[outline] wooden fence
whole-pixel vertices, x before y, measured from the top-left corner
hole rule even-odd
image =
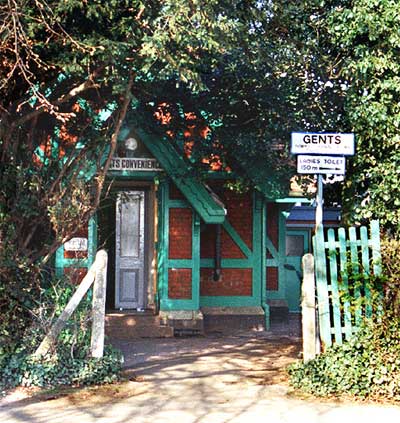
[[[335,343],[340,344],[354,333],[354,329],[360,324],[363,315],[371,315],[371,306],[365,301],[367,305],[362,307],[362,298],[368,298],[370,294],[368,286],[357,283],[367,279],[372,275],[379,275],[381,271],[381,265],[379,227],[379,221],[371,221],[369,229],[365,226],[357,227],[350,227],[347,231],[343,228],[336,229],[329,229],[326,233],[321,226],[313,238],[313,247],[315,263],[315,273],[320,340],[321,340],[323,350]]]

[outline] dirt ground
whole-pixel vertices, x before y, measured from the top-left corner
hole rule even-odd
[[[307,399],[294,396],[289,389],[284,368],[300,356],[300,339],[257,333],[259,334],[211,335],[204,337],[161,339],[143,339],[132,342],[117,342],[125,356],[126,382],[108,386],[82,389],[60,397],[53,393],[22,399],[9,394],[0,404],[0,422],[63,423],[75,421],[81,423],[121,423],[131,421],[138,423],[160,422],[194,423],[293,422],[313,422],[324,423],[342,421],[372,421],[385,418],[400,422],[400,407]]]

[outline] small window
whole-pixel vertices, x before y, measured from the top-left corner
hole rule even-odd
[[[287,235],[286,238],[286,256],[302,256],[304,253],[304,236],[302,235]]]

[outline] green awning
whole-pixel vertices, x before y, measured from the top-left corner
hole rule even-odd
[[[204,184],[198,178],[195,174],[192,166],[186,161],[181,156],[170,142],[161,136],[150,134],[140,129],[134,129],[148,149],[158,161],[163,169],[171,178],[177,187],[182,193],[193,208],[200,216],[205,223],[210,224],[221,224],[225,221],[226,212],[225,207],[215,194]]]

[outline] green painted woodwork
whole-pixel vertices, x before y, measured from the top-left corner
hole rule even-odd
[[[287,301],[290,312],[300,312],[301,294],[301,280],[300,276],[302,273],[302,263],[301,265],[302,256],[309,251],[309,241],[310,233],[308,229],[301,230],[301,229],[296,230],[288,229],[285,227],[285,233],[284,250],[285,256],[283,259],[283,282],[285,285],[285,297]],[[288,256],[286,253],[286,244],[288,236],[298,236],[302,237],[302,250],[301,254]],[[293,266],[295,270],[287,269],[285,265]],[[282,225],[285,225],[284,221]]]
[[[225,220],[222,226],[233,240],[235,243],[239,248],[244,255],[248,258],[250,258],[253,254],[252,252],[247,245],[241,238],[237,232],[229,222],[228,220]],[[254,223],[253,225],[253,230],[254,228]]]
[[[371,296],[368,291],[358,286],[349,288],[350,280],[349,269],[356,274],[360,272],[368,278],[372,270],[374,275],[381,274],[379,227],[378,221],[372,221],[370,225],[370,236],[366,227],[359,228],[359,238],[355,227],[348,228],[348,238],[344,227],[337,230],[329,229],[327,233],[327,241],[322,226],[313,238],[313,244],[319,317],[319,326],[321,337],[324,347],[328,347],[335,343],[341,344],[346,339],[350,338],[361,322],[363,315],[371,315],[371,310],[368,306],[363,309],[361,305],[357,307],[351,307],[349,300],[349,292],[353,293],[354,299],[360,298],[363,290],[365,297]]]
[[[260,299],[253,296],[200,296],[200,305],[203,307],[243,307],[260,306]]]
[[[355,227],[351,227],[349,230],[350,255],[350,257],[352,270],[355,274],[359,273],[360,267],[358,260],[357,238],[356,229]],[[357,308],[355,311],[355,325],[358,326],[362,320],[361,309]],[[356,285],[354,288],[354,297],[357,299],[361,297],[360,287]]]
[[[157,248],[157,298],[159,307],[161,310],[161,304],[164,304],[168,299],[168,270],[169,224],[169,211],[168,207],[169,185],[167,180],[163,179],[160,183],[157,193],[158,201],[158,228],[157,226],[158,233],[156,250]]]
[[[328,238],[328,247],[329,267],[331,282],[330,286],[331,288],[331,298],[332,310],[334,325],[334,334],[336,343],[342,343],[342,338],[341,315],[340,309],[341,307],[339,294],[338,281],[339,281],[336,261],[337,253],[335,239],[335,232],[333,229],[329,229],[327,234]]]
[[[286,197],[284,198],[278,198],[274,200],[271,200],[272,202],[277,203],[291,204],[296,203],[302,203],[311,204],[311,203],[313,200],[303,197]]]
[[[301,259],[303,254],[309,251],[309,232],[307,229],[303,230],[294,230],[286,228],[286,220],[288,213],[287,209],[289,204],[282,204],[278,202],[279,211],[278,224],[278,248],[275,247],[267,234],[267,227],[264,228],[265,238],[265,248],[264,246],[265,257],[269,251],[272,258],[266,258],[265,263],[265,267],[278,267],[278,290],[266,290],[266,300],[284,300],[288,303],[289,312],[295,313],[300,312],[300,301],[301,281],[299,277],[301,273]],[[303,249],[302,253],[296,256],[286,256],[286,236],[297,235],[303,237]],[[285,268],[285,265],[293,266],[295,270]],[[268,215],[265,220],[268,222]]]
[[[266,205],[262,197],[258,192],[254,192],[253,197],[253,243],[252,241],[253,249],[253,296],[258,300],[264,311],[265,321],[265,329],[269,331],[270,325],[270,315],[269,306],[266,301],[266,281],[265,277],[266,265],[265,242],[265,227],[266,223],[265,216]]]
[[[252,222],[253,234],[253,252],[247,245],[230,223],[228,216],[222,226],[247,258],[241,259],[221,259],[221,269],[227,268],[252,269],[252,296],[200,296],[200,305],[203,307],[233,307],[256,306],[262,306],[262,287],[263,283],[262,274],[262,264],[263,256],[262,251],[263,233],[262,229],[263,215],[265,206],[263,200],[258,193],[253,192],[253,218]],[[214,259],[201,259],[200,264],[202,268],[214,268]],[[269,309],[265,306],[267,320],[266,327],[269,328]]]
[[[324,349],[332,345],[330,329],[329,293],[328,288],[327,274],[324,241],[323,227],[319,226],[313,239],[313,247],[315,262],[315,267],[316,287],[318,294],[320,297],[318,301],[318,308],[319,324],[321,332],[321,339]],[[318,247],[322,244],[323,248]]]
[[[61,277],[64,273],[64,268],[69,267],[82,268],[84,267],[89,268],[94,261],[97,249],[97,216],[95,215],[90,218],[88,225],[88,247],[87,258],[83,259],[71,258],[64,258],[64,245],[60,246],[57,250],[55,256],[55,266],[56,276]]]
[[[169,210],[172,208],[190,208],[190,206],[185,200],[169,200],[169,180],[164,180],[160,183],[159,208],[159,233],[162,235],[157,246],[158,254],[158,276],[159,280],[158,284],[159,292],[160,309],[165,311],[176,310],[198,310],[200,305],[199,293],[200,291],[200,217],[193,209],[192,214],[192,259],[168,259],[169,245]],[[190,299],[173,299],[168,297],[168,270],[173,268],[176,269],[191,269],[192,273],[192,284],[191,288],[192,296]]]
[[[172,179],[177,187],[183,194],[193,208],[200,216],[205,223],[212,224],[220,224],[224,222],[226,213],[224,207],[220,203],[216,201],[203,184],[199,180],[194,173],[192,166],[186,161],[182,157],[176,150],[172,144],[159,136],[152,135],[143,131],[142,129],[138,129],[137,132],[140,138],[149,150],[159,162],[161,166]]]
[[[159,176],[163,174],[163,172],[157,171],[143,171],[127,170],[119,171],[121,170],[115,171],[116,170],[107,172],[107,176],[112,179],[125,180],[152,181]]]
[[[254,264],[252,258],[250,259],[221,259],[221,267],[224,268],[240,268],[238,269],[252,268]],[[215,264],[214,259],[201,259],[200,262],[200,266],[203,268],[214,268]]]

